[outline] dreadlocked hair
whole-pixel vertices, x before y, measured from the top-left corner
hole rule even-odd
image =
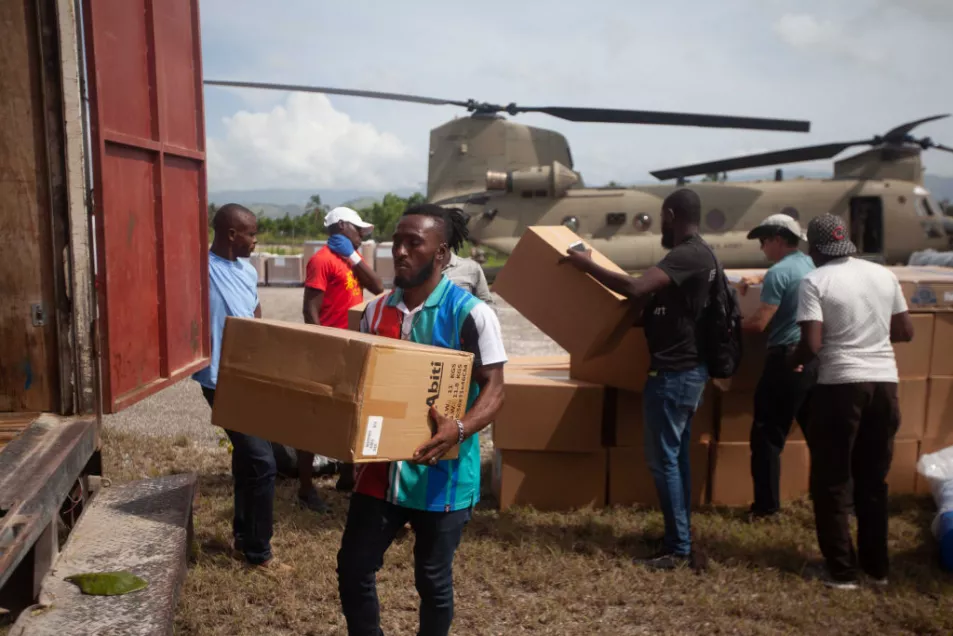
[[[426,203],[408,207],[402,216],[419,215],[442,219],[446,242],[452,251],[457,252],[462,248],[469,236],[467,216],[458,208],[446,208],[430,203]]]

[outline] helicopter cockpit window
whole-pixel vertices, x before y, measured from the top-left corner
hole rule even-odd
[[[928,200],[918,196],[915,200],[917,215],[923,217],[934,216],[934,211],[930,205]]]
[[[711,230],[718,231],[722,230],[724,228],[726,221],[726,216],[720,209],[711,209],[706,216],[706,223]]]
[[[649,229],[651,225],[651,218],[648,214],[644,213],[640,213],[635,215],[633,223],[637,231],[643,232]]]
[[[577,217],[573,216],[568,216],[562,220],[562,225],[563,225],[575,233],[579,231],[579,221]]]

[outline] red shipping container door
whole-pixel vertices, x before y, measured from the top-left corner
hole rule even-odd
[[[208,233],[202,72],[198,0],[83,0],[83,13],[92,136],[93,189],[99,321],[102,349],[103,412],[119,411],[207,365],[209,356],[207,251]]]

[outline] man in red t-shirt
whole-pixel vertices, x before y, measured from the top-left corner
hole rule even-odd
[[[383,292],[383,285],[380,277],[362,259],[358,250],[364,237],[369,236],[374,226],[363,221],[357,212],[347,207],[336,207],[325,216],[325,226],[329,235],[328,243],[307,262],[303,308],[305,323],[346,329],[348,325],[348,310],[364,301],[363,292],[365,288],[377,295]],[[298,450],[299,491],[298,498],[301,505],[318,512],[325,510],[326,506],[319,496],[312,482],[313,453]],[[350,490],[353,485],[353,464],[343,464],[337,486],[338,490]]]

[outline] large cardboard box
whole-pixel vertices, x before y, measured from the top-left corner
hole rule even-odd
[[[754,415],[754,391],[745,391],[743,392],[730,392],[720,393],[718,413],[716,414],[715,439],[720,442],[750,442],[750,436]],[[789,433],[788,440],[797,441],[804,441],[804,434],[795,418]]]
[[[914,337],[910,342],[894,343],[893,347],[895,355],[899,379],[926,379],[930,374],[935,322],[934,313],[915,313],[910,316],[914,329]]]
[[[918,441],[924,438],[926,430],[926,416],[928,400],[928,380],[924,379],[918,380],[902,380],[898,383],[898,399],[901,418],[900,427],[896,435],[896,440],[909,440]]]
[[[935,313],[934,326],[932,338],[932,351],[930,357],[930,377],[939,376],[953,376],[953,337],[953,312]],[[915,332],[915,338],[919,337],[919,332]]]
[[[266,261],[269,255],[268,254],[255,252],[251,254],[249,261],[250,263],[256,271],[258,285],[262,285],[266,284]]]
[[[304,269],[303,260],[301,255],[295,255],[291,256],[271,256],[266,261],[266,279],[268,285],[301,285],[304,281]]]
[[[609,343],[625,321],[630,325],[634,319],[629,310],[630,306],[621,295],[615,293],[568,264],[559,264],[569,246],[581,239],[565,226],[533,226],[525,231],[493,284],[493,290],[542,331],[573,356],[590,357],[604,349],[610,350]],[[593,251],[592,258],[596,263],[621,274],[626,273],[600,253]]]
[[[431,404],[449,417],[461,417],[466,409],[472,366],[472,354],[326,327],[261,320],[228,318],[226,322],[212,422],[216,425],[343,461],[358,463],[412,459],[414,450],[432,437],[432,426],[428,415]],[[456,446],[445,458],[456,457]]]
[[[917,471],[916,466],[919,456],[920,442],[915,440],[897,440],[894,444],[894,452],[887,480],[889,494],[912,494],[916,492]]]
[[[305,241],[302,246],[302,253],[303,265],[306,267],[311,258],[327,244],[327,240],[317,240],[315,241]]]
[[[505,403],[493,424],[493,440],[495,448],[503,450],[525,450],[593,453],[601,449],[604,390],[601,386],[573,380],[534,375],[522,375],[517,371],[506,374],[505,385],[506,398]]]
[[[609,449],[608,505],[626,506],[638,504],[646,506],[657,507],[659,502],[654,480],[646,460],[644,445],[630,447]],[[690,454],[691,503],[694,508],[708,503],[709,464],[710,440],[706,437],[691,443]]]
[[[732,286],[736,289],[741,312],[744,318],[754,314],[760,305],[760,298],[763,278],[767,270],[763,269],[726,269],[725,274]],[[745,285],[745,281],[749,282]]]
[[[608,352],[589,358],[578,355],[570,355],[570,376],[575,379],[601,384],[623,390],[640,392],[644,387],[650,364],[650,357],[644,332],[641,328],[631,328],[626,330],[618,341]]]
[[[743,442],[715,442],[711,457],[711,503],[715,505],[732,506],[748,506],[753,500],[753,483],[751,475],[750,452],[750,444]],[[810,457],[806,442],[788,441],[781,456],[781,469],[780,496],[782,501],[794,500],[808,493],[809,482]]]
[[[365,309],[371,301],[386,294],[386,292],[374,297],[375,298],[368,299],[359,304],[352,307],[348,310],[348,325],[347,329],[353,331],[360,331],[360,323]]]
[[[909,307],[911,311],[928,311],[953,309],[953,268],[949,268],[934,266],[901,266],[890,268],[897,276]]]
[[[500,511],[516,505],[529,506],[539,510],[554,511],[604,506],[606,498],[607,470],[607,454],[605,450],[589,453],[570,453],[506,450],[495,450],[492,483],[494,495],[498,499]]]
[[[953,377],[932,377],[928,382],[928,397],[925,429],[923,439],[934,440],[939,443],[949,442],[953,445]]]
[[[642,394],[630,391],[606,389],[606,416],[610,421],[612,434],[606,441],[606,446],[621,447],[641,447],[644,442],[644,427]],[[696,442],[712,436],[715,418],[717,399],[717,390],[710,383],[706,386],[701,404],[692,419],[690,436],[692,441]]]

